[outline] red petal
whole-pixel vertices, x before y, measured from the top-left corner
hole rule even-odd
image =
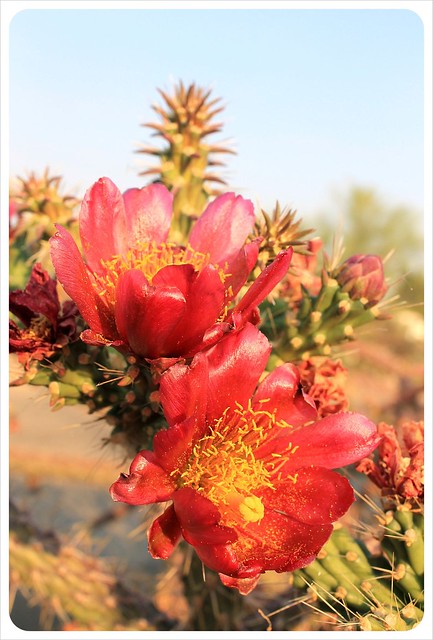
[[[271,412],[276,410],[276,416],[277,420],[283,420],[292,426],[297,427],[317,418],[317,411],[313,400],[303,394],[300,385],[300,378],[299,373],[295,365],[287,363],[277,368],[273,371],[261,382],[253,399],[253,406],[256,408],[260,407],[260,400],[264,400],[269,399],[269,402],[261,403],[262,407]]]
[[[194,416],[198,422],[205,423],[205,414],[207,402],[208,372],[208,362],[203,354],[196,354],[190,366],[179,364],[173,365],[162,375],[160,385],[160,398],[166,420],[170,426],[183,422],[188,416]]]
[[[154,520],[148,532],[148,547],[150,555],[154,558],[159,559],[166,559],[171,555],[181,536],[180,526],[172,504],[163,512],[163,514]]]
[[[232,311],[232,316],[239,315],[244,318],[248,318],[256,306],[258,306],[280,281],[285,275],[290,265],[291,258],[294,250],[290,247],[289,249],[280,252],[272,263],[267,267],[263,271],[251,286],[247,292]]]
[[[178,355],[189,353],[198,347],[207,329],[214,325],[221,313],[224,305],[225,289],[216,269],[209,265],[196,275],[192,281],[186,299],[186,308],[184,316],[180,319],[175,331],[177,343],[175,350]]]
[[[166,470],[169,474],[177,469],[183,469],[188,460],[194,444],[202,435],[203,431],[206,427],[206,423],[199,423],[194,414],[183,422],[164,430],[159,431],[154,437],[153,444],[155,455],[159,465]]]
[[[227,407],[235,408],[237,402],[246,408],[266,364],[272,347],[265,336],[253,326],[248,323],[243,330],[229,334],[205,353],[209,362],[209,379],[208,420],[218,419]]]
[[[238,590],[242,595],[246,595],[250,593],[256,586],[260,577],[260,573],[252,577],[248,578],[235,578],[219,573],[220,578],[222,583],[227,587],[234,588]]]
[[[101,259],[108,260],[114,256],[125,252],[127,235],[124,203],[120,191],[109,178],[100,178],[86,193],[81,206],[79,217],[80,235],[84,253],[88,265],[95,272],[101,272]]]
[[[132,351],[138,355],[149,358],[172,355],[170,348],[173,342],[173,331],[185,309],[185,299],[180,290],[174,287],[154,288],[149,285],[143,273],[138,270],[130,270],[119,277],[116,289],[116,305],[115,310],[116,324],[120,335],[130,346]]]
[[[172,212],[173,196],[163,184],[152,184],[140,189],[136,188],[127,190],[123,195],[124,204],[126,213],[126,221],[128,229],[128,247],[132,247],[140,242],[154,241],[158,244],[166,241],[171,224]]]
[[[254,208],[252,202],[232,193],[225,193],[209,204],[192,229],[189,239],[190,245],[197,251],[210,255],[211,263],[217,263],[224,267],[225,263],[229,263],[227,271],[231,273],[231,264],[238,254],[254,224]]]
[[[225,282],[226,287],[230,286],[235,297],[246,281],[257,261],[259,249],[260,240],[257,240],[245,245],[233,261],[230,267],[230,276]]]
[[[296,470],[296,483],[288,479],[277,485],[275,491],[267,488],[259,495],[264,501],[266,507],[277,511],[301,522],[314,525],[329,524],[339,519],[349,508],[354,500],[354,492],[347,479],[332,471],[321,467],[307,467]]]
[[[209,500],[190,487],[183,487],[173,495],[174,508],[182,530],[182,534],[186,541],[194,546],[199,545],[224,545],[228,543],[233,542],[237,539],[237,535],[234,529],[219,524],[221,517],[220,513],[215,505]]]
[[[375,424],[362,415],[355,413],[340,413],[327,416],[318,422],[291,432],[290,439],[293,447],[298,446],[299,448],[284,468],[285,471],[311,465],[320,466],[329,469],[339,468],[357,461],[369,455],[376,447],[380,441]]]
[[[75,302],[82,316],[93,331],[113,340],[118,337],[114,324],[114,320],[102,299],[96,292],[92,284],[87,270],[75,241],[69,232],[60,225],[56,225],[57,232],[50,240],[51,257],[58,278],[66,292]]]
[[[209,544],[200,545],[196,544],[194,547],[197,554],[205,566],[214,571],[223,573],[225,575],[236,575],[241,569],[241,564],[237,557],[235,552],[230,544],[226,545],[222,544],[217,545]]]
[[[130,475],[121,474],[119,478],[110,488],[110,493],[113,500],[128,503],[126,504],[137,505],[149,504],[157,502],[163,502],[170,499],[175,489],[173,482],[164,470],[155,462],[155,458],[152,452],[146,451],[141,451],[134,459],[131,464],[130,471]]]
[[[252,565],[256,573],[261,566],[261,573],[267,570],[284,571],[291,571],[310,563],[320,550],[331,534],[333,529],[331,524],[312,526],[301,522],[271,510],[265,508],[265,516],[260,523],[249,523],[246,533],[247,539],[244,547],[245,559],[241,559],[245,568]],[[263,541],[251,547],[251,540]],[[239,577],[244,577],[240,572]],[[250,533],[251,539],[247,538]]]

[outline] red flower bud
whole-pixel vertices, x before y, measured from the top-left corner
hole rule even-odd
[[[339,269],[336,275],[336,278],[343,291],[348,292],[350,296],[353,300],[364,299],[368,301],[369,306],[376,304],[382,299],[387,290],[384,276],[383,263],[380,257],[376,255],[371,255],[357,254],[346,260]]]

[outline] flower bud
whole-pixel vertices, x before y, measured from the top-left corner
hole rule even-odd
[[[357,254],[346,260],[337,271],[336,278],[343,291],[346,291],[352,300],[366,299],[369,306],[376,304],[382,299],[387,290],[384,276],[383,263],[380,257],[376,255],[371,255]]]

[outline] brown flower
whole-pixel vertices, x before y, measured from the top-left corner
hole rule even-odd
[[[344,388],[347,376],[347,371],[343,366],[340,360],[333,360],[322,357],[311,357],[297,365],[300,373],[301,384],[310,397],[316,402],[318,413],[320,417],[348,410],[349,403],[345,393]]]

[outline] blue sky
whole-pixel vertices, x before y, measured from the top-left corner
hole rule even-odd
[[[101,10],[29,9],[16,15],[10,27],[10,175],[42,170],[47,166],[64,176],[65,186],[80,196],[101,175],[108,175],[122,189],[146,184],[138,172],[146,158],[133,152],[140,143],[151,143],[150,132],[139,124],[154,119],[150,104],[160,100],[155,87],[169,89],[177,79],[213,87],[214,95],[223,97],[225,129],[221,138],[233,138],[239,155],[228,158],[227,176],[229,187],[270,208],[276,200],[296,208],[304,218],[327,207],[336,192],[343,193],[352,185],[374,187],[386,202],[409,205],[421,215],[423,206],[423,24],[416,14],[406,10],[368,10],[222,9]]]

